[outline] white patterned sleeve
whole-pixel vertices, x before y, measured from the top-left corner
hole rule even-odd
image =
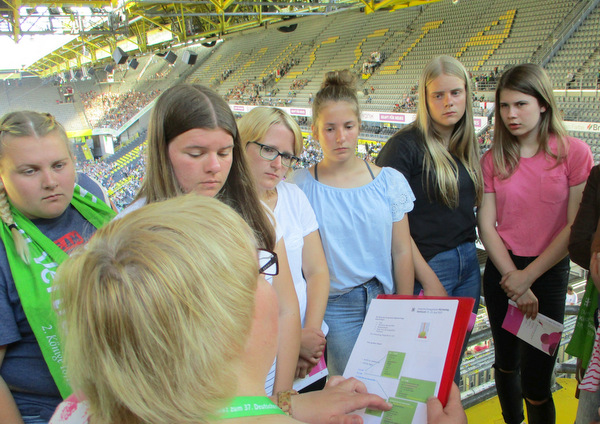
[[[405,214],[413,210],[415,197],[409,184],[403,174],[396,170],[391,168],[386,168],[386,172],[389,174],[387,180],[387,197],[391,210],[393,222],[396,222],[402,220]]]

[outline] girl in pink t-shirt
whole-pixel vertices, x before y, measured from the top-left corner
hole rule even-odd
[[[484,198],[478,213],[479,234],[489,256],[483,278],[484,291],[495,347],[495,380],[504,419],[507,424],[520,424],[524,419],[522,399],[525,398],[529,423],[555,423],[555,410],[551,392],[551,381],[556,354],[551,356],[524,342],[501,327],[507,311],[509,299],[516,302],[520,310],[529,318],[535,318],[538,312],[562,323],[569,269],[567,250],[570,229],[580,203],[585,182],[593,163],[590,148],[580,140],[569,137],[558,113],[549,78],[541,67],[531,64],[523,64],[510,69],[504,73],[499,81],[496,93],[495,136],[492,148],[481,158],[484,178]]]

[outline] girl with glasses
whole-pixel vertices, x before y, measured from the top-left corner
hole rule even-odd
[[[300,355],[295,376],[302,378],[318,363],[325,346],[325,337],[327,328],[323,320],[329,289],[329,275],[318,229],[318,225],[313,209],[303,192],[295,185],[282,181],[296,163],[303,148],[303,140],[300,128],[293,118],[281,109],[261,107],[256,107],[246,114],[238,121],[240,136],[244,145],[252,174],[261,200],[267,204],[274,214],[278,225],[285,241],[286,251],[299,303],[302,328]]]
[[[190,193],[216,198],[233,207],[255,231],[260,247],[276,251],[281,267],[279,274],[271,279],[279,298],[279,351],[265,387],[269,394],[291,389],[295,373],[300,343],[300,321],[298,304],[288,266],[284,243],[280,234],[276,237],[266,209],[258,197],[246,159],[234,117],[228,105],[218,94],[203,86],[197,85],[181,84],[169,88],[159,97],[151,114],[148,132],[146,175],[135,201],[118,216],[122,216],[145,205]]]
[[[323,160],[311,168],[297,171],[291,178],[304,191],[316,214],[330,276],[330,291],[325,316],[329,329],[327,340],[328,367],[332,375],[342,374],[361,328],[371,299],[382,293],[412,294],[414,282],[413,263],[407,213],[412,209],[414,197],[406,180],[396,169],[376,167],[355,156],[361,122],[354,78],[348,70],[328,72],[313,102],[313,137],[319,142],[324,154]]]
[[[591,149],[582,141],[568,136],[554,99],[550,80],[542,68],[533,64],[523,64],[511,68],[502,75],[497,85],[494,139],[492,148],[481,158],[485,188],[482,204],[478,211],[479,235],[489,255],[483,277],[483,286],[495,348],[495,382],[505,423],[518,424],[524,421],[523,404],[524,397],[529,424],[552,424],[557,420],[551,390],[556,352],[552,356],[519,339],[501,326],[508,310],[508,302],[512,300],[528,318],[535,318],[538,312],[561,323],[564,318],[566,290],[569,274],[568,240],[592,163]]]

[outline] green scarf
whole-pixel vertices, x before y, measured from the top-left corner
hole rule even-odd
[[[598,306],[598,292],[590,275],[587,282],[585,292],[581,302],[575,327],[570,341],[566,349],[567,353],[581,359],[583,368],[587,368],[591,356],[596,334],[596,330],[594,320],[594,314]]]
[[[27,241],[32,260],[31,264],[26,264],[18,254],[14,245],[9,225],[3,224],[0,232],[5,248],[13,279],[24,311],[38,343],[50,372],[63,398],[68,397],[72,391],[67,380],[57,322],[57,316],[52,304],[52,284],[57,268],[68,256],[53,241],[49,239],[27,218],[19,211],[11,205],[11,210],[16,226]],[[115,216],[115,212],[108,206],[89,192],[76,184],[71,204],[83,217],[95,227],[99,228]]]

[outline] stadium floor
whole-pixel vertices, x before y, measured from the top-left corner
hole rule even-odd
[[[574,396],[577,383],[575,379],[558,378],[557,383],[563,387],[553,393],[557,414],[556,424],[569,424],[574,423],[577,407],[577,401]],[[504,422],[502,418],[499,404],[497,396],[493,398],[476,405],[466,410],[468,421],[469,424],[503,424]]]

